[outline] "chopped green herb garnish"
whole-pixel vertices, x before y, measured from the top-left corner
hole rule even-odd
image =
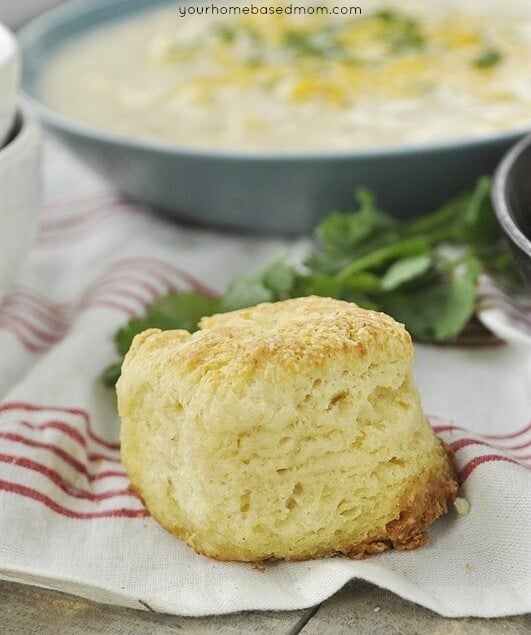
[[[421,30],[419,21],[408,16],[400,12],[389,9],[383,9],[376,12],[374,16],[382,22],[385,27],[385,32],[383,37],[389,45],[391,53],[402,53],[414,50],[419,50],[423,48],[426,42]]]
[[[399,14],[391,9],[387,8],[385,9],[379,10],[374,14],[376,18],[380,19],[384,22],[388,23],[398,20]]]
[[[236,39],[236,30],[230,26],[226,25],[220,25],[217,31],[220,37],[224,42],[231,43]]]
[[[320,32],[312,33],[305,33],[297,31],[288,31],[285,36],[284,41],[286,48],[298,55],[305,55],[328,58],[338,54],[342,49],[341,45],[333,38],[333,34],[330,31],[322,30]]]
[[[237,278],[229,286],[225,294],[217,298],[208,297],[195,292],[171,293],[157,300],[142,318],[132,319],[115,334],[117,354],[123,358],[136,334],[148,328],[195,330],[201,316],[243,308],[267,301],[275,301],[312,294],[352,301],[366,308],[384,311],[403,322],[416,340],[428,342],[446,342],[456,339],[474,315],[478,275],[486,271],[514,290],[521,289],[521,282],[512,257],[504,246],[501,231],[490,204],[490,179],[481,178],[472,192],[454,199],[434,212],[414,220],[397,221],[378,209],[370,192],[362,189],[357,192],[357,208],[351,213],[334,212],[323,220],[316,230],[316,248],[303,265],[296,267],[288,261],[286,254],[281,255],[259,272]],[[107,385],[114,385],[120,374],[120,362],[110,365],[102,377]]]
[[[473,64],[476,68],[481,69],[486,69],[491,68],[495,66],[502,60],[503,56],[499,50],[493,49],[486,49],[481,53],[473,60]]]

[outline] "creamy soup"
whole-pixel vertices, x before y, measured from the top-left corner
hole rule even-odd
[[[266,7],[330,7],[329,14],[296,15],[283,13],[226,15],[198,14],[196,10],[212,4],[171,4],[103,26],[59,49],[43,78],[41,93],[46,103],[67,116],[104,130],[133,137],[155,139],[186,146],[251,150],[351,150],[485,136],[494,132],[531,126],[531,1],[511,0],[505,9],[498,0],[452,0],[336,2],[320,2],[270,3]],[[181,15],[182,7],[195,7],[196,13]],[[343,13],[333,14],[333,7],[342,7]]]

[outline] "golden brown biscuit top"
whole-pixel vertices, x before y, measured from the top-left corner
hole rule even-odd
[[[145,350],[171,349],[171,364],[183,374],[227,372],[249,376],[266,366],[272,365],[295,373],[303,366],[325,366],[333,357],[346,356],[352,359],[365,358],[370,350],[371,357],[385,361],[412,358],[411,338],[403,326],[387,315],[361,308],[352,303],[315,296],[310,296],[273,303],[264,303],[257,306],[204,318],[200,321],[199,330],[192,334],[182,331],[147,331],[135,338],[131,353],[141,347]]]
[[[257,306],[203,318],[198,325],[202,332],[224,333],[233,341],[238,350],[242,344],[249,350],[266,351],[270,357],[283,356],[315,358],[341,352],[365,356],[369,344],[384,348],[397,344],[403,348],[410,346],[410,338],[404,327],[385,314],[363,309],[352,303],[316,296],[309,296],[273,303],[264,303]]]

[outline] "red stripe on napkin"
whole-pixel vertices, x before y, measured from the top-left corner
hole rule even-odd
[[[486,438],[495,439],[512,439],[517,437],[531,430],[531,422],[523,428],[514,432],[510,434],[490,434],[482,435]]]
[[[115,270],[122,268],[129,270],[136,268],[141,271],[160,276],[169,276],[168,280],[180,280],[184,282],[195,291],[202,294],[210,296],[217,295],[214,291],[187,271],[170,263],[151,257],[136,257],[123,259],[114,263],[112,263]]]
[[[21,329],[19,324],[16,320],[12,320],[6,317],[0,316],[0,329],[4,329],[12,333],[17,339],[20,344],[28,351],[32,353],[39,354],[49,349],[49,345],[40,343],[31,339],[23,329]]]
[[[456,431],[465,431],[465,429],[461,427],[454,425],[434,425],[436,426],[432,426],[434,430],[436,433],[440,433]]]
[[[16,324],[28,333],[32,337],[50,346],[54,344],[59,340],[65,329],[62,326],[59,330],[55,328],[55,333],[46,330],[46,324],[43,326],[41,321],[32,320],[32,315],[24,316],[20,315],[8,309],[3,309],[0,318],[1,322],[10,321]]]
[[[36,292],[22,288],[24,287],[18,287],[2,298],[2,312],[6,309],[10,309],[30,315],[35,319],[42,321],[56,329],[64,329],[68,322],[68,305],[56,303],[52,304]]]
[[[33,440],[16,433],[4,431],[0,430],[0,437],[12,442],[21,444],[25,446],[48,451],[52,453],[62,460],[79,473],[87,477],[90,482],[98,478],[97,472],[92,473],[88,470],[87,466],[82,463],[76,458],[61,447],[51,443],[47,443]],[[112,475],[119,476],[126,476],[125,471],[121,472],[117,471]]]
[[[119,450],[120,446],[119,442],[111,442],[104,439],[97,435],[92,428],[90,416],[88,412],[84,409],[76,407],[44,406],[45,405],[35,404],[28,402],[6,402],[0,405],[0,412],[17,411],[26,412],[38,412],[42,413],[46,412],[53,413],[69,414],[81,418],[84,424],[87,436],[96,443],[101,445],[106,448],[112,450]]]
[[[36,472],[43,476],[52,482],[64,492],[72,497],[84,499],[92,501],[100,501],[115,497],[126,496],[137,498],[136,495],[127,488],[117,489],[95,493],[71,484],[56,471],[50,468],[44,464],[33,460],[26,457],[0,453],[0,462],[19,467]]]
[[[119,517],[128,518],[144,518],[149,516],[149,512],[145,508],[137,509],[119,508],[96,512],[79,512],[65,507],[56,502],[41,492],[23,485],[4,480],[0,480],[0,489],[9,492],[40,502],[53,511],[57,513],[72,519],[83,520],[88,520],[100,518],[115,518]]]
[[[115,194],[110,191],[105,193],[87,194],[82,195],[76,194],[67,194],[60,196],[56,196],[51,200],[44,203],[42,207],[42,214],[48,217],[62,216],[61,210],[67,209],[67,215],[71,214],[73,205],[79,206],[86,204],[107,204],[122,200],[121,198],[117,198]]]
[[[508,434],[480,434],[482,438],[494,440],[502,443],[508,440],[514,439],[523,435],[531,430],[531,423],[525,425],[525,427]],[[465,428],[453,424],[443,425],[432,425],[435,432],[439,433],[455,431],[466,432]],[[436,417],[430,417],[433,421]],[[508,445],[508,449],[510,449]]]
[[[530,441],[519,446],[508,447],[497,445],[497,446],[483,440],[465,437],[451,443],[450,445],[453,450],[457,451],[462,448],[472,445],[480,445],[485,446],[490,448],[506,450],[511,451],[522,449],[531,446],[531,441]]]
[[[65,422],[56,420],[52,420],[39,424],[33,424],[27,421],[20,421],[19,423],[24,426],[36,430],[54,429],[62,432],[70,437],[84,448],[86,449],[87,446],[86,441],[82,434],[76,429]]]
[[[482,455],[475,457],[466,464],[459,472],[458,477],[461,484],[463,484],[476,468],[484,464],[491,462],[506,462],[521,466],[521,464],[517,461],[505,456],[493,454],[489,454],[487,455]]]
[[[77,300],[69,303],[52,303],[38,293],[28,289],[19,288],[6,296],[0,308],[0,327],[10,331],[27,350],[36,354],[43,353],[65,337],[75,319],[81,312],[90,308],[108,308],[119,311],[131,318],[139,316],[159,297],[167,293],[184,287],[209,296],[214,295],[213,291],[187,272],[169,263],[152,258],[137,257],[124,259],[110,263],[102,274],[92,281]]]
[[[110,456],[103,454],[87,451],[85,440],[79,435],[81,439],[75,438],[78,434],[76,430],[71,430],[64,422],[56,421],[46,423],[39,426],[36,426],[27,421],[19,421],[18,424],[23,426],[32,430],[39,430],[54,429],[63,432],[78,442],[84,448],[86,457],[90,461],[105,461],[117,463],[121,463],[120,458],[116,456]]]
[[[123,216],[132,216],[136,214],[147,214],[147,212],[139,207],[117,199],[107,201],[102,205],[96,201],[88,206],[83,208],[81,212],[77,208],[68,213],[56,214],[45,214],[40,222],[36,242],[38,246],[46,248],[52,245],[64,245],[70,247],[76,241],[90,239],[94,236],[100,234],[102,229],[106,228],[107,222]]]
[[[54,429],[64,433],[78,443],[87,451],[87,444],[86,440],[79,431],[77,431],[74,427],[63,421],[55,420],[45,422],[41,424],[33,424],[24,420],[17,423],[33,430],[39,430]],[[105,460],[113,462],[120,462],[120,459],[116,456],[111,457],[107,455],[95,453],[88,453],[87,455],[90,460]]]
[[[122,213],[130,211],[125,206],[125,202],[118,199],[110,199],[104,202],[106,206],[102,207],[101,202],[95,201],[80,212],[78,208],[66,214],[44,214],[39,227],[40,233],[52,232],[58,230],[79,229],[88,227],[96,220],[104,219],[117,213]]]

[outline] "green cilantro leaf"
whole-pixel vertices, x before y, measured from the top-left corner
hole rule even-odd
[[[176,293],[172,292],[160,298],[154,302],[143,317],[131,319],[125,326],[118,330],[115,336],[115,341],[118,353],[125,356],[135,335],[148,328],[159,328],[163,330],[176,329],[184,329],[190,331],[196,330],[198,322],[202,316],[217,312],[219,308],[219,299],[209,297],[193,292]]]
[[[275,301],[292,297],[292,289],[296,279],[296,273],[294,267],[287,262],[285,254],[281,254],[261,272],[238,278],[230,284],[226,293],[221,300],[220,307],[222,311],[230,311],[251,306],[263,302]]]
[[[176,293],[172,292],[158,299],[150,306],[145,315],[139,318],[133,318],[116,332],[114,339],[117,353],[123,358],[129,349],[132,341],[137,334],[149,328],[159,328],[163,330],[176,329],[184,329],[192,332],[197,329],[197,324],[203,316],[210,315],[219,311],[220,305],[219,299],[206,296],[193,292]],[[113,386],[119,378],[121,366],[121,362],[111,364],[103,373],[103,380],[106,385]]]
[[[382,302],[383,310],[405,324],[413,337],[421,341],[432,342],[450,341],[456,338],[466,325],[473,315],[476,295],[476,282],[482,267],[477,259],[472,256],[468,256],[445,275],[428,286],[412,293],[404,294],[397,292],[383,297]]]
[[[427,254],[423,254],[415,256],[407,257],[400,260],[395,261],[386,271],[381,280],[381,288],[385,291],[392,291],[413,280],[417,279],[426,273],[431,267],[433,263],[433,258]]]

